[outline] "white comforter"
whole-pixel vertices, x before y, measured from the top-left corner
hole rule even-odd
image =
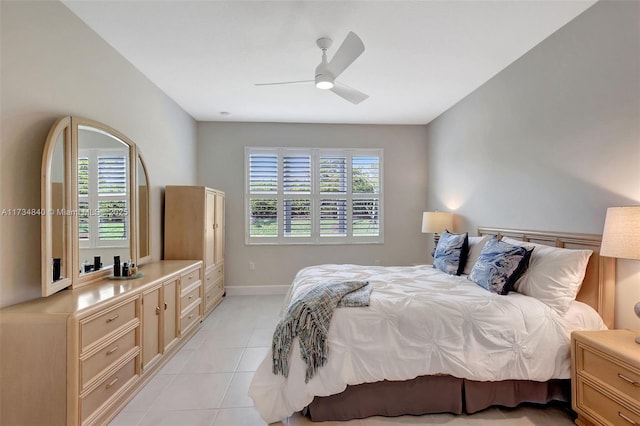
[[[301,359],[297,340],[293,345],[288,379],[272,374],[270,351],[257,370],[248,392],[264,420],[272,423],[301,410],[316,397],[340,393],[349,385],[386,380],[408,380],[422,375],[443,374],[481,381],[494,381],[512,379],[541,381],[570,377],[570,334],[571,330],[588,328],[605,329],[605,325],[595,311],[583,304],[563,317],[536,299],[513,292],[504,297],[490,292],[465,278],[447,275],[428,265],[409,267],[385,267],[346,265],[323,265],[302,269],[295,278],[292,289],[292,297],[321,281],[329,280],[366,279],[373,285],[370,307],[340,308],[335,311],[329,332],[329,362],[305,385],[305,366]]]

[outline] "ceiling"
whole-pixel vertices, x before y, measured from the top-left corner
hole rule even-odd
[[[463,98],[593,4],[595,0],[516,0],[350,1],[205,1],[166,0],[162,1],[63,0],[64,4],[194,118],[199,121],[234,121],[335,123],[426,124]],[[259,87],[255,83],[314,79],[315,68],[321,61],[321,52],[314,42],[321,37],[333,38],[334,42],[328,53],[329,60],[351,30],[363,40],[366,50],[337,80],[368,94],[369,98],[356,106],[330,92],[317,89],[312,83]]]

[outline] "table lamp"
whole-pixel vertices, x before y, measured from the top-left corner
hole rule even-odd
[[[607,209],[600,252],[602,256],[618,258],[640,260],[640,206],[631,206],[627,207],[612,207]],[[635,313],[640,318],[640,301],[635,306]],[[640,344],[640,337],[637,337],[635,342]]]
[[[434,233],[434,248],[431,254],[433,256],[441,234],[446,230],[453,231],[453,214],[449,212],[444,212],[437,211],[433,212],[423,212],[422,227],[422,233]]]

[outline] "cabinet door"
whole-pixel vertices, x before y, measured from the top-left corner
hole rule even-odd
[[[162,353],[161,338],[160,329],[161,331],[161,304],[162,300],[161,287],[159,286],[143,293],[142,300],[142,310],[143,317],[142,322],[143,326],[142,333],[143,340],[142,349],[142,363],[143,369],[152,364]]]
[[[205,234],[204,261],[205,269],[215,264],[215,200],[216,196],[214,192],[207,190],[206,192],[205,215]]]
[[[216,265],[224,260],[224,238],[225,240],[224,229],[225,199],[224,194],[220,193],[215,194],[214,235],[215,246],[214,251],[214,262]]]
[[[177,341],[178,334],[177,319],[177,295],[178,287],[177,282],[179,280],[175,279],[167,282],[163,285],[164,307],[163,325],[164,333],[164,349],[165,351]]]

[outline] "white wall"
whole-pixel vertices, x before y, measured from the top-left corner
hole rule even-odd
[[[226,191],[226,241],[225,272],[226,286],[289,285],[297,271],[304,266],[323,263],[351,263],[393,265],[407,265],[415,263],[428,263],[431,259],[426,249],[428,237],[420,232],[422,212],[426,206],[427,182],[426,169],[427,157],[424,126],[396,126],[264,123],[202,123],[198,124],[198,180],[200,184]],[[384,148],[385,243],[377,245],[269,246],[246,246],[244,238],[244,146]],[[251,260],[255,265],[255,271],[250,271],[248,265]]]
[[[119,54],[100,38],[62,4],[57,1],[21,2],[1,1],[1,112],[0,209],[40,208],[40,168],[44,143],[49,128],[57,118],[68,115],[77,115],[100,121],[122,132],[138,144],[142,151],[147,165],[151,184],[151,232],[153,258],[159,261],[161,254],[162,187],[167,184],[195,184],[196,122]],[[40,296],[40,218],[0,216],[0,307]]]
[[[477,90],[427,126],[429,146],[429,207],[456,211],[462,229],[474,232],[479,225],[601,234],[607,206],[640,205],[640,2],[601,1],[559,30]],[[619,261],[618,268],[616,327],[640,328],[640,321],[633,313],[633,304],[640,300],[640,261]]]

